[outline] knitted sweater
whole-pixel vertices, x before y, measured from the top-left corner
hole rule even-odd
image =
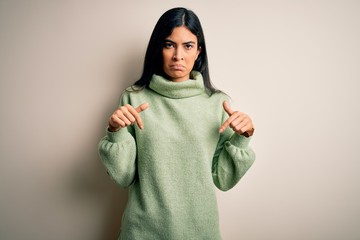
[[[215,93],[210,96],[205,89],[201,74],[197,72],[192,72],[192,79],[182,82],[174,82],[167,80],[160,76],[154,75],[148,88],[138,91],[132,91],[128,89],[123,93],[120,105],[129,104],[135,107],[145,102],[149,103],[149,108],[140,114],[144,125],[144,129],[138,128],[136,124],[115,132],[110,132],[99,142],[99,153],[107,171],[114,181],[123,187],[129,187],[128,203],[123,216],[119,239],[130,240],[202,240],[216,240],[221,239],[219,228],[218,212],[214,184],[220,189],[225,191],[233,187],[250,167],[255,159],[255,154],[248,145],[251,137],[247,138],[236,133],[229,128],[219,135],[218,129],[228,117],[222,106],[223,100],[230,100],[224,93]]]

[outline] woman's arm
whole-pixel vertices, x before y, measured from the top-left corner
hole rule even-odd
[[[213,159],[212,170],[213,181],[218,188],[223,191],[227,191],[236,185],[243,176],[251,166],[255,159],[255,153],[248,145],[250,141],[251,137],[246,137],[233,132],[232,136],[229,128],[228,130],[221,134],[219,142]]]
[[[107,135],[101,139],[98,146],[99,152],[100,157],[108,173],[113,180],[118,184],[123,187],[128,187],[134,181],[136,173],[136,145],[135,140],[133,136],[130,132],[132,132],[132,125],[128,128],[121,129],[116,132],[107,131]]]
[[[216,186],[221,190],[226,191],[235,186],[251,166],[255,159],[255,152],[248,146],[254,131],[253,125],[251,119],[246,114],[236,111],[231,110],[227,103],[224,101],[224,107],[223,124],[219,130],[221,134],[220,135],[219,141],[213,158],[212,171],[213,180]],[[228,116],[224,113],[226,112]]]
[[[140,113],[148,108],[148,104],[144,103],[136,108],[133,107],[130,102],[129,94],[125,91],[122,97],[120,107],[116,109],[109,119],[109,126],[107,130],[107,134],[100,142],[98,147],[100,157],[108,173],[116,183],[123,187],[127,187],[134,181],[136,173],[136,145],[134,124],[136,123],[140,129],[144,128],[140,115]]]

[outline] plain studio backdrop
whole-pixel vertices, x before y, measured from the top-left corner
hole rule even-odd
[[[172,7],[182,6],[195,10],[202,23],[207,43],[211,76],[214,85],[231,96],[233,108],[246,112],[253,118],[256,129],[251,145],[257,153],[256,162],[236,187],[227,192],[217,191],[223,240],[317,240],[360,239],[360,105],[360,1],[340,0],[279,1],[172,1],[18,1],[0,0],[0,111],[1,115],[0,136],[1,145],[0,188],[0,239],[58,240],[62,239],[81,240],[115,239],[121,222],[121,217],[127,198],[127,192],[119,187],[107,176],[98,156],[97,147],[100,138],[104,136],[108,118],[118,105],[122,90],[139,78],[148,41],[154,26],[161,14]]]

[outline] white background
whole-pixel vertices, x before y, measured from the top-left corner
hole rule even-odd
[[[360,239],[360,146],[360,96],[360,2],[347,0],[279,1],[187,1],[180,4],[195,11],[201,20],[207,43],[211,77],[215,86],[229,94],[233,98],[232,106],[249,114],[254,120],[256,131],[251,144],[257,154],[256,162],[236,187],[225,193],[218,191],[218,202],[221,215],[221,229],[224,240],[279,240]],[[0,5],[0,198],[0,240],[25,239],[56,239],[92,240],[116,238],[127,196],[126,191],[116,186],[106,174],[97,154],[97,143],[104,134],[108,117],[116,107],[122,90],[140,77],[146,46],[154,26],[161,14],[170,8],[181,5],[176,1],[19,1],[1,0]]]

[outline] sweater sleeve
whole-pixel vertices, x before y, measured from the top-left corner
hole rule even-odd
[[[220,136],[218,144],[213,158],[212,169],[212,174],[214,183],[220,190],[225,191],[230,189],[235,186],[251,166],[255,159],[255,154],[253,150],[249,147],[249,143],[252,137],[246,137],[235,133],[232,129],[228,127]]]
[[[98,146],[99,155],[108,173],[113,180],[122,187],[126,187],[130,186],[133,182],[135,178],[136,174],[136,142],[134,136],[134,131],[133,126],[129,126],[129,127],[121,129],[116,132],[111,132],[107,130],[106,136],[101,139]],[[128,103],[123,97],[120,104],[121,105]]]

